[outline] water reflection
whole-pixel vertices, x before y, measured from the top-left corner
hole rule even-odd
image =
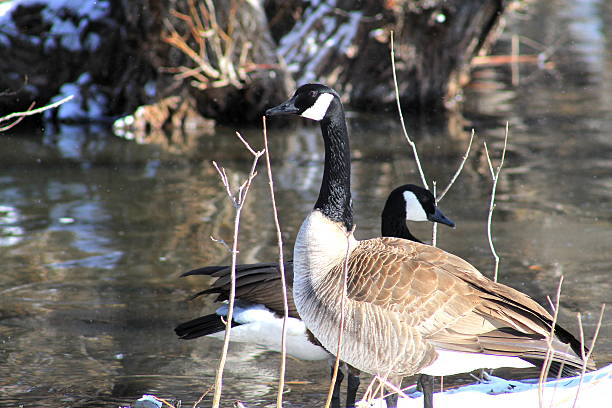
[[[193,402],[212,384],[221,343],[215,340],[178,341],[171,330],[176,323],[213,309],[209,298],[185,303],[187,296],[202,288],[203,279],[178,279],[178,274],[195,266],[228,262],[228,252],[209,237],[230,239],[234,212],[209,161],[216,160],[226,167],[234,186],[246,176],[251,158],[230,129],[219,129],[215,135],[189,136],[190,153],[158,144],[141,145],[108,136],[99,129],[70,129],[55,133],[2,136],[0,191],[0,257],[4,268],[0,276],[0,406],[105,406],[126,404],[146,392]],[[485,231],[491,181],[481,145],[484,137],[496,158],[500,154],[506,119],[511,125],[510,148],[498,189],[494,226],[495,244],[502,258],[500,279],[528,293],[542,303],[555,292],[560,274],[565,277],[561,314],[562,323],[576,332],[575,312],[582,312],[588,338],[593,329],[601,302],[610,301],[612,222],[612,113],[612,62],[604,50],[610,42],[609,24],[596,25],[585,34],[577,35],[583,21],[611,21],[611,6],[602,2],[587,2],[591,7],[578,22],[561,1],[534,3],[536,14],[547,18],[514,22],[515,31],[553,44],[561,31],[566,32],[556,51],[554,72],[521,65],[519,86],[511,87],[508,67],[478,69],[465,95],[464,114],[430,120],[409,118],[409,132],[418,144],[426,175],[443,187],[453,174],[474,126],[479,138],[461,177],[440,206],[458,225],[456,230],[439,230],[439,246],[463,257],[488,274],[492,267]],[[388,192],[398,184],[419,181],[409,148],[394,115],[350,115],[355,207],[359,238],[378,235],[381,205]],[[287,127],[269,129],[275,180],[287,255],[302,219],[316,198],[322,170],[322,142],[317,127],[295,121]],[[247,345],[232,345],[226,372],[224,404],[239,398],[258,405],[270,405],[275,398],[278,356]],[[276,241],[266,179],[261,173],[255,180],[243,214],[240,239],[241,263],[276,259]],[[323,399],[327,365],[288,361],[289,403],[310,406]],[[610,325],[603,327],[596,355],[600,363],[612,362]],[[255,147],[263,144],[259,129],[239,129]],[[414,234],[428,240],[430,228],[416,225]]]
[[[25,230],[19,226],[20,217],[16,208],[8,205],[2,205],[0,208],[0,246],[11,246],[16,244],[21,240]]]

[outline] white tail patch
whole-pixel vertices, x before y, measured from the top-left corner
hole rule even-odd
[[[492,368],[509,367],[520,368],[533,367],[533,364],[516,357],[463,352],[437,349],[438,358],[429,366],[419,371],[419,373],[435,376],[443,376],[469,372],[477,369],[486,368]]]
[[[413,221],[428,221],[427,215],[424,210],[420,202],[414,193],[410,191],[404,191],[403,195],[406,205],[406,220]]]
[[[283,323],[283,319],[261,304],[249,304],[236,302],[234,312],[234,320],[241,324],[232,328],[230,342],[255,344],[269,350],[280,352]],[[325,349],[310,342],[306,330],[306,326],[300,319],[289,317],[287,321],[286,332],[286,350],[289,355],[302,360],[310,360],[315,361],[328,359],[330,355]],[[229,305],[225,304],[216,310],[218,316],[226,317]],[[225,332],[221,331],[207,336],[223,340]]]
[[[318,97],[313,105],[309,108],[304,111],[301,115],[303,117],[317,121],[322,120],[325,115],[330,104],[334,97],[334,95],[329,93],[323,93]]]

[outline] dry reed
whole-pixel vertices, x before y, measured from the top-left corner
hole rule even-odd
[[[0,123],[6,121],[16,118],[12,123],[3,127],[0,127],[0,133],[10,129],[15,126],[20,122],[27,116],[38,114],[50,109],[57,107],[69,101],[74,98],[74,95],[70,95],[56,102],[52,103],[36,109],[33,109],[35,102],[32,102],[28,109],[22,112],[16,112],[0,117]]]
[[[223,372],[228,351],[233,314],[235,294],[236,269],[238,249],[238,237],[240,220],[240,216],[252,181],[256,174],[256,168],[259,158],[264,154],[264,150],[255,152],[237,131],[237,136],[253,156],[253,162],[248,177],[238,188],[237,193],[232,193],[230,184],[225,169],[219,166],[213,160],[213,165],[217,171],[226,190],[226,192],[235,209],[233,240],[231,250],[231,281],[229,303],[223,347],[216,374],[215,381],[212,408],[219,408],[222,386]],[[216,241],[220,241],[210,237]]]
[[[494,171],[488,149],[485,140],[484,145],[485,151],[489,167],[492,177],[493,183],[489,208],[487,224],[487,235],[490,248],[495,260],[494,274],[493,279],[497,283],[499,266],[499,256],[496,251],[493,243],[492,234],[492,217],[495,204],[495,200],[496,190],[501,170],[504,163],[507,146],[509,125],[507,121],[506,125],[504,143],[503,149],[499,164],[496,170]]]
[[[274,191],[274,187],[269,155],[269,151],[267,135],[266,119],[264,115],[262,119],[265,156],[267,173],[274,218],[278,244],[279,254],[279,266],[282,286],[283,304],[283,320],[281,342],[281,360],[279,372],[279,380],[277,398],[277,408],[282,408],[282,396],[284,388],[286,360],[286,325],[288,317],[288,307],[287,290],[284,264],[282,235],[279,222]]]

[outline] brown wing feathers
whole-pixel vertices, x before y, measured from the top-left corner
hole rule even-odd
[[[236,297],[244,301],[263,304],[271,310],[279,314],[283,313],[282,283],[280,279],[278,265],[273,263],[262,263],[249,265],[236,265]],[[218,294],[216,301],[228,301],[231,282],[231,268],[227,266],[212,266],[197,269],[183,274],[183,276],[200,275],[207,275],[217,278],[210,288],[197,293],[192,298],[207,294]],[[293,263],[290,261],[285,263],[285,272],[287,284],[288,316],[299,318],[292,296],[293,272]]]
[[[390,313],[397,313],[421,335],[439,347],[451,350],[477,352],[543,359],[548,346],[547,341],[552,325],[552,316],[541,306],[526,295],[507,286],[489,280],[468,263],[460,258],[433,247],[394,238],[381,238],[362,242],[349,258],[348,297],[354,301],[370,303]],[[580,343],[562,328],[556,326],[556,334],[552,346],[556,353],[555,359],[575,367],[582,366],[579,351]]]

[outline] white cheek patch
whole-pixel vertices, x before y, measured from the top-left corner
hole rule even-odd
[[[427,215],[424,210],[421,204],[414,193],[410,191],[405,191],[403,194],[405,200],[406,206],[406,219],[412,221],[427,221]]]
[[[322,120],[325,115],[330,104],[334,97],[334,95],[329,93],[324,93],[320,95],[312,106],[304,111],[301,115],[303,117],[317,121]]]

